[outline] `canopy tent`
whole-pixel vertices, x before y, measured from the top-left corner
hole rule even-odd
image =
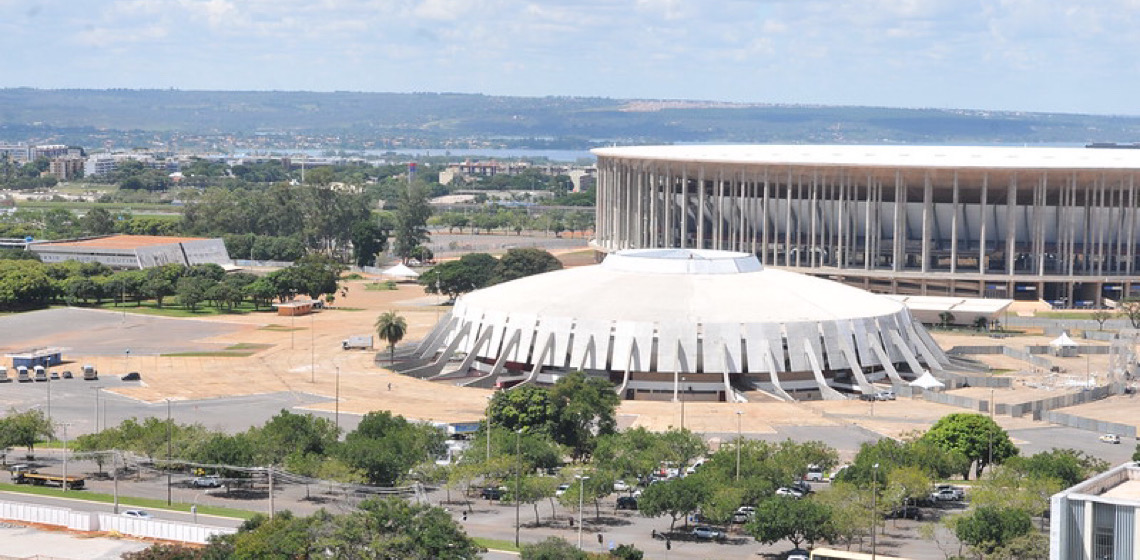
[[[382,271],[383,275],[395,277],[403,279],[415,279],[420,275],[413,270],[401,263]]]
[[[1061,335],[1049,343],[1051,354],[1056,357],[1074,357],[1078,355],[1078,344],[1070,338],[1065,331]]]
[[[941,389],[945,387],[944,383],[938,380],[928,371],[924,371],[916,380],[912,381],[909,385],[913,387],[917,387],[926,390]]]
[[[1063,346],[1072,347],[1079,346],[1076,342],[1072,340],[1066,332],[1062,332],[1062,334],[1058,337],[1049,343],[1050,346],[1056,347]]]

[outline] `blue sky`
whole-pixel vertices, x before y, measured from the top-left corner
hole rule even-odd
[[[1066,112],[1140,115],[1140,0],[413,0],[0,0],[0,87],[81,88],[176,88],[180,89],[429,92],[442,91],[531,96],[560,95],[800,104],[859,105]]]

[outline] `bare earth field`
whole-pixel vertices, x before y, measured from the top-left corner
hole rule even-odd
[[[372,334],[374,320],[382,311],[395,310],[408,320],[407,342],[420,340],[447,310],[441,297],[426,295],[418,284],[402,284],[394,291],[366,289],[378,279],[345,281],[346,291],[335,299],[336,308],[297,318],[258,313],[199,319],[171,319],[93,310],[52,310],[0,318],[0,332],[9,333],[0,342],[0,350],[11,352],[37,346],[65,346],[72,370],[85,363],[94,363],[104,375],[137,371],[143,374],[142,385],[109,387],[116,394],[146,403],[282,393],[306,394],[321,398],[300,408],[330,413],[337,408],[335,397],[339,394],[339,412],[353,415],[382,409],[414,419],[447,422],[480,420],[489,392],[403,377],[374,364],[375,351],[342,350],[340,341],[352,335]],[[925,429],[942,415],[962,410],[914,399],[872,404],[862,401],[791,403],[687,403],[684,427],[703,433],[775,434],[783,427],[857,426],[890,437]],[[1014,358],[999,355],[976,357],[1015,378],[1014,389],[995,391],[997,402],[1023,402],[1074,390],[1065,384],[1084,380],[1086,365],[1094,375],[1107,367],[1108,357],[1049,358],[1067,372],[1053,375]],[[682,425],[678,403],[638,401],[620,405],[621,426],[642,426],[656,431]],[[958,345],[1012,345],[1047,344],[1049,336],[1021,336],[1002,339],[958,333],[938,333],[936,337],[945,349]],[[1135,401],[1093,403],[1070,411],[1110,421],[1140,422]],[[997,418],[1009,430],[1040,424],[1025,419]],[[990,389],[966,388],[957,393],[988,400]],[[245,358],[216,355],[227,348],[241,348]],[[189,352],[199,355],[166,357],[159,354]],[[384,351],[383,341],[377,341],[376,351]]]

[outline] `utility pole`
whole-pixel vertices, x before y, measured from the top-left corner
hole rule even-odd
[[[274,489],[273,473],[274,467],[271,463],[268,468],[268,480],[270,512],[270,520],[274,517],[275,512]]]
[[[67,431],[68,423],[61,423],[61,427],[63,428],[63,482],[62,486],[63,492],[67,491],[69,486],[67,478],[67,440],[68,442]]]
[[[491,454],[491,413],[490,402],[492,398],[491,396],[487,396],[488,402],[486,416],[486,460],[490,462]]]
[[[680,429],[684,431],[685,419],[685,387],[683,386],[686,380],[685,376],[681,378],[682,385],[680,393]]]
[[[582,551],[583,514],[584,500],[584,482],[591,477],[580,475],[576,475],[580,482],[579,504],[578,538],[578,549]]]
[[[112,450],[113,472],[114,489],[113,492],[113,513],[118,514],[119,512],[118,485],[118,450]]]
[[[872,560],[876,560],[877,551],[876,542],[877,518],[877,474],[879,466],[879,462],[873,465],[873,481],[872,504],[871,520],[872,520],[871,544],[872,552],[871,554]]]
[[[311,363],[311,383],[315,383],[315,312],[310,310],[311,324],[310,330],[311,332],[311,343],[310,347]]]
[[[339,434],[339,387],[340,367],[336,365],[335,390],[335,426]]]

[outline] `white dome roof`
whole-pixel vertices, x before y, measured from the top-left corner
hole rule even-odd
[[[642,249],[622,251],[609,255],[601,265],[568,269],[519,279],[466,294],[456,303],[456,310],[492,310],[505,313],[524,312],[546,317],[560,316],[572,319],[591,319],[659,323],[778,323],[838,320],[892,315],[905,310],[903,303],[839,283],[778,269],[764,268],[754,256],[746,253],[683,249]]]

